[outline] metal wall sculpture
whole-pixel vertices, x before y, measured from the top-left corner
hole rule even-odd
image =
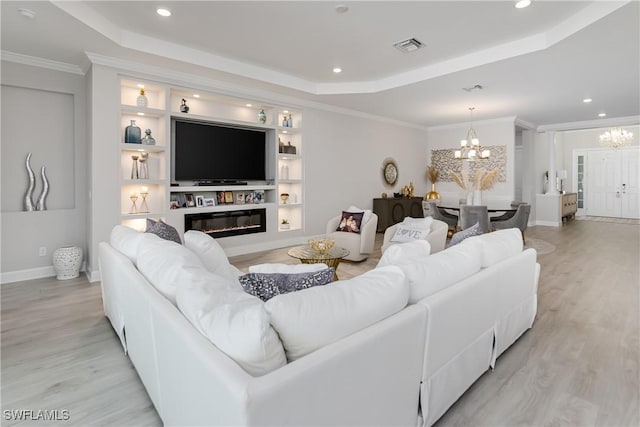
[[[469,161],[469,175],[474,177],[478,169],[483,168],[488,171],[498,167],[499,173],[498,182],[506,182],[506,167],[507,163],[506,152],[506,146],[502,145],[498,146],[489,146],[484,148],[489,149],[491,153],[491,157],[487,159],[473,161]],[[431,163],[439,172],[440,181],[447,182],[453,182],[451,172],[461,173],[463,160],[453,158],[456,149],[451,149],[440,149],[431,151]]]

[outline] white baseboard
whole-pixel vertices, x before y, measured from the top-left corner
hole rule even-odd
[[[536,225],[545,226],[557,227],[561,227],[563,222],[549,221],[536,220]]]
[[[31,280],[56,276],[56,273],[52,264],[51,266],[38,267],[36,268],[20,270],[8,272],[2,272],[0,275],[0,284]],[[80,271],[85,272],[85,264],[84,261]]]

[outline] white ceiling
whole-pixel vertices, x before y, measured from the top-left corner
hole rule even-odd
[[[3,58],[20,54],[86,67],[86,51],[184,72],[426,126],[463,122],[468,119],[468,106],[476,106],[475,120],[512,116],[537,125],[595,120],[599,112],[606,112],[608,118],[640,115],[640,10],[638,1],[535,1],[526,9],[515,9],[513,1],[334,2],[156,1],[111,1],[1,2]],[[402,53],[392,47],[394,42],[414,36],[427,46],[412,53]],[[36,11],[36,19],[27,19],[16,13],[20,7]],[[172,17],[162,18],[154,12],[160,5],[172,10]],[[484,90],[467,92],[461,88],[482,84]],[[340,4],[348,5],[349,11],[340,15],[334,8]],[[336,65],[344,69],[340,75],[331,71]],[[584,97],[594,98],[591,104],[581,103]]]

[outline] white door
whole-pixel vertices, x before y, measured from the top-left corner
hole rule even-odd
[[[588,151],[586,174],[586,211],[588,215],[609,217],[640,218],[640,148],[614,150],[610,149]]]

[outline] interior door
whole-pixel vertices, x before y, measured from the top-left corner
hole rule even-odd
[[[587,166],[587,214],[595,216],[616,217],[621,217],[621,212],[620,175],[620,151],[616,150],[597,150],[588,153]]]
[[[624,218],[640,218],[640,148],[636,149],[621,150],[621,187],[620,191],[621,195],[621,216]]]

